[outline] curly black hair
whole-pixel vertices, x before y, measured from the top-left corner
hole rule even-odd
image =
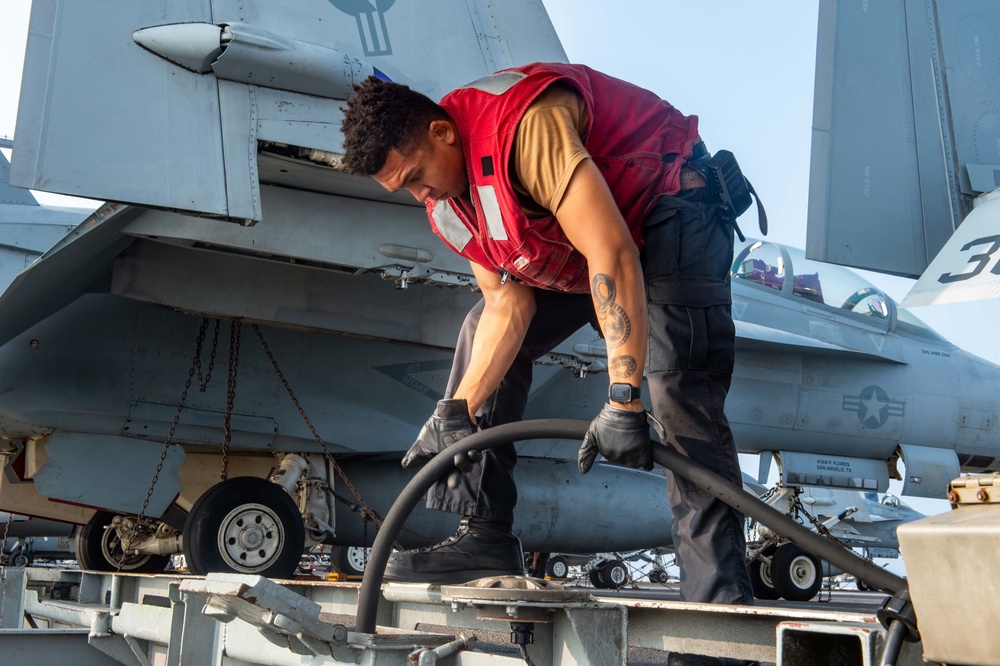
[[[354,86],[355,94],[348,100],[342,127],[346,155],[343,164],[346,171],[355,175],[370,176],[381,170],[385,163],[390,150],[394,148],[405,154],[418,142],[425,138],[430,122],[434,120],[450,120],[444,109],[429,98],[405,85],[381,80],[370,75],[362,84]]]

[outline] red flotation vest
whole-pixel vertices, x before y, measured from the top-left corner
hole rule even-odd
[[[510,183],[510,161],[517,127],[530,104],[551,84],[562,81],[580,92],[589,111],[584,146],[602,173],[638,247],[642,247],[640,224],[657,198],[680,191],[680,168],[698,139],[697,116],[685,116],[652,92],[580,65],[537,63],[498,72],[449,93],[440,102],[458,127],[469,177],[469,200],[464,197],[426,202],[432,230],[452,249],[475,263],[510,275],[528,285],[568,292],[589,293],[589,278],[585,259],[569,242],[554,216],[527,218]]]

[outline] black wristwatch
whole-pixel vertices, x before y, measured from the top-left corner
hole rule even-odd
[[[641,392],[640,388],[627,383],[612,383],[609,388],[609,400],[613,402],[622,403],[628,403],[641,397]]]

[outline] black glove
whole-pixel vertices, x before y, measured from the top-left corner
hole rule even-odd
[[[422,428],[416,440],[402,459],[402,467],[407,469],[421,467],[442,450],[471,434],[474,428],[469,418],[467,401],[463,399],[443,399],[438,402],[435,411]],[[481,457],[481,452],[476,451],[455,456],[455,465],[463,471],[468,471],[473,463]]]
[[[653,466],[651,443],[646,412],[628,410],[605,404],[598,416],[593,420],[578,453],[578,465],[581,473],[586,474],[591,468],[599,453],[604,455],[610,462],[634,468],[652,470]]]

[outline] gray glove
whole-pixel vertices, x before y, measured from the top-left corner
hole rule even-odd
[[[422,428],[416,440],[402,459],[402,467],[407,469],[421,467],[438,453],[472,433],[475,429],[469,418],[467,401],[463,399],[443,399],[438,402],[435,411]],[[463,471],[468,471],[474,462],[481,458],[481,452],[476,451],[466,454],[456,455],[454,463]]]
[[[581,473],[586,474],[591,468],[599,453],[604,455],[610,462],[633,468],[652,470],[653,466],[651,443],[646,412],[628,410],[605,404],[598,416],[593,420],[578,453],[578,465]]]

